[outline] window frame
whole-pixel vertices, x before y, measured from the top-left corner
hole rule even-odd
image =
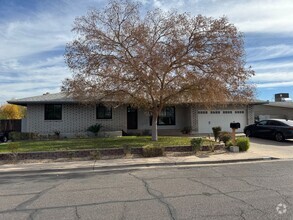
[[[63,116],[63,105],[61,104],[45,104],[44,107],[44,120],[47,121],[61,121]],[[59,116],[61,117],[55,117],[57,116],[55,115],[59,113],[57,113],[55,112],[57,111],[55,107],[56,106],[60,106],[60,110],[61,112],[59,114],[60,114]],[[49,117],[51,113],[47,112],[51,109],[48,109],[48,108],[53,106],[53,117]]]
[[[157,124],[159,126],[172,126],[176,125],[176,110],[175,106],[167,106],[165,107],[164,107],[160,113],[159,117],[158,115]],[[171,118],[173,118],[173,120],[171,120],[172,122],[171,124],[159,123],[163,120],[160,120],[160,116],[162,119],[162,117],[167,118],[168,116],[163,116],[160,114],[164,113],[163,111],[166,111],[167,108],[173,108],[173,116],[169,116],[170,119]],[[149,122],[150,126],[152,126],[152,115],[150,115],[149,120],[150,124]],[[167,112],[165,112],[165,114],[167,114]]]
[[[99,104],[97,105],[96,106],[96,119],[112,119],[112,107],[106,107],[105,105]],[[102,110],[103,116],[101,117],[100,118],[99,111],[100,110]],[[107,115],[106,112],[108,111],[110,112],[110,116],[105,116]]]

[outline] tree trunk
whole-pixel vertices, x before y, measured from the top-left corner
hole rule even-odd
[[[153,112],[152,117],[152,141],[158,141],[158,135],[157,124],[158,114],[157,112]]]

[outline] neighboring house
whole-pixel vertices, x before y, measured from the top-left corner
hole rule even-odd
[[[262,120],[275,118],[282,119],[286,119],[293,120],[293,102],[273,102],[262,105],[254,106],[254,110],[255,120]]]
[[[289,96],[289,93],[277,93],[279,94],[275,94],[275,102],[269,102],[269,101],[263,105],[254,106],[254,112],[255,120],[258,121],[268,119],[274,119],[272,118],[279,119],[284,119],[293,120],[293,104],[292,100]]]
[[[42,134],[52,134],[56,131],[60,131],[62,136],[69,136],[85,132],[88,127],[94,124],[98,123],[102,125],[104,130],[111,131],[124,131],[130,133],[142,133],[147,130],[151,130],[151,121],[150,114],[142,109],[137,109],[131,108],[128,104],[110,107],[107,107],[102,104],[92,105],[84,105],[69,97],[62,93],[55,94],[45,94],[41,96],[11,100],[7,102],[13,104],[27,106],[27,117],[23,132],[34,132]],[[254,114],[252,110],[254,105],[262,103],[260,102],[255,102],[247,105],[241,105],[231,104],[211,110],[206,109],[197,104],[184,104],[168,106],[163,109],[159,117],[158,124],[158,130],[159,134],[165,134],[172,135],[179,134],[184,127],[190,127],[193,134],[200,133],[212,133],[212,127],[221,126],[223,131],[230,131],[230,122],[240,122],[241,128],[237,131],[242,133],[245,126],[254,122]]]

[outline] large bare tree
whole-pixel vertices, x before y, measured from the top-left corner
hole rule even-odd
[[[72,78],[64,80],[62,90],[82,101],[98,101],[109,100],[129,103],[133,106],[143,108],[152,114],[152,139],[157,141],[157,119],[162,109],[167,105],[179,103],[201,103],[207,107],[217,104],[232,101],[244,101],[253,96],[253,90],[245,83],[254,73],[250,68],[246,68],[242,34],[224,17],[216,19],[199,15],[195,17],[185,13],[179,13],[175,11],[167,12],[156,9],[146,12],[142,10],[140,3],[129,1],[112,1],[102,10],[90,10],[86,16],[76,18],[73,30],[76,34],[76,39],[69,43],[66,48],[65,58],[69,67],[73,72]]]

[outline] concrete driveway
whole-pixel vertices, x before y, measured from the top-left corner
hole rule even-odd
[[[287,140],[283,142],[279,142],[272,140],[257,138],[250,138],[251,145],[249,151],[253,153],[257,154],[261,156],[273,157],[285,159],[293,159],[293,140]]]

